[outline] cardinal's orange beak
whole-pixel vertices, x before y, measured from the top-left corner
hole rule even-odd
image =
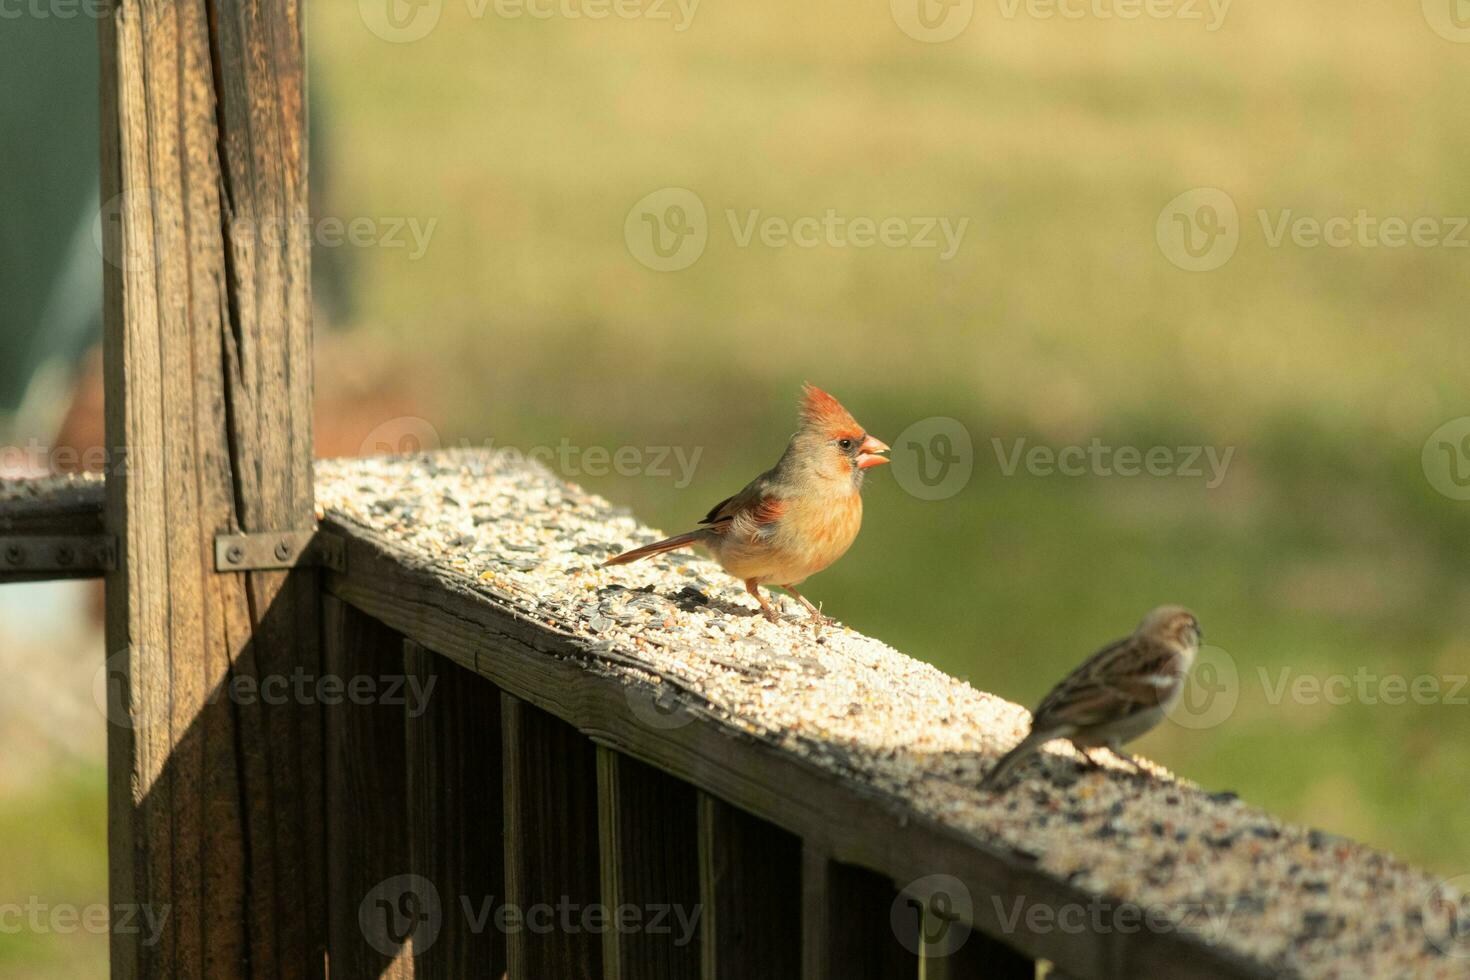
[[[890,447],[881,441],[869,434],[860,445],[857,460],[858,469],[864,469],[888,463],[890,459],[879,454],[888,452]]]

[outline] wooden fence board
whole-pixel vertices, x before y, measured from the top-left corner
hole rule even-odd
[[[802,980],[918,980],[920,968],[918,953],[902,946],[891,922],[891,909],[899,894],[892,883],[877,873],[831,860],[825,852],[808,844],[803,853],[802,908]]]
[[[444,912],[438,897],[414,874],[409,848],[407,762],[404,707],[380,696],[385,683],[403,674],[403,638],[393,630],[330,596],[325,601],[326,676],[340,680],[326,700],[326,803],[328,828],[328,952],[332,976],[412,979],[414,945],[438,936]],[[351,694],[355,683],[362,695]]]
[[[107,576],[109,682],[117,691],[109,741],[109,888],[114,904],[167,906],[170,912],[162,941],[148,945],[123,932],[112,933],[113,976],[315,977],[324,974],[325,895],[321,710],[315,702],[270,703],[257,693],[271,679],[321,672],[318,582],[313,571],[217,575],[212,557],[215,534],[308,528],[314,520],[311,442],[309,243],[297,234],[262,242],[260,228],[289,228],[306,210],[300,7],[287,0],[202,0],[165,4],[116,0],[99,21],[102,57],[102,200],[107,446],[116,447],[108,464],[106,530],[118,540],[119,567]]]
[[[698,794],[699,847],[701,868],[703,980],[739,980],[744,977],[762,977],[768,980],[798,980],[801,968],[801,839],[707,793]]]
[[[604,977],[608,980],[698,980],[700,972],[699,917],[702,913],[699,874],[699,849],[695,789],[655,769],[602,746],[598,750],[598,783],[602,876],[602,904],[613,918],[603,935]],[[622,909],[634,910],[625,922]]]
[[[455,980],[466,977],[500,978],[506,971],[506,936],[494,923],[495,904],[504,901],[505,892],[500,692],[492,684],[410,641],[405,648],[405,671],[418,685],[409,689],[406,718],[409,813],[408,831],[413,871],[434,885],[443,912],[441,929],[433,942],[414,952],[418,980]]]
[[[583,915],[600,901],[596,754],[594,745],[562,721],[510,695],[502,695],[506,869],[506,902],[519,913],[520,927],[510,929],[508,952],[510,980],[537,980],[554,977],[564,980],[597,980],[602,974],[601,935],[587,927]]]

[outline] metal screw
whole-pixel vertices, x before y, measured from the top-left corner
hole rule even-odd
[[[74,563],[76,555],[72,547],[68,545],[63,545],[57,548],[56,558],[57,564],[64,567],[72,565]]]
[[[291,543],[289,539],[282,539],[277,545],[275,551],[275,557],[279,560],[284,562],[288,560],[291,554]]]
[[[5,553],[5,558],[8,563],[12,565],[20,565],[24,560],[25,556],[25,552],[22,547],[15,545],[11,545],[6,548]]]
[[[244,557],[243,549],[238,545],[231,545],[226,552],[226,559],[229,564],[237,565],[243,561]]]

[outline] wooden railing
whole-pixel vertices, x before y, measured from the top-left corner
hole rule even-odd
[[[1028,779],[1000,796],[978,791],[978,778],[1019,731],[1024,712],[846,629],[766,622],[713,565],[685,554],[617,571],[594,568],[606,551],[654,533],[550,473],[489,453],[319,463],[320,532],[343,543],[333,569],[322,569],[323,679],[292,703],[325,731],[323,856],[290,870],[289,889],[309,895],[322,875],[325,953],[334,976],[573,978],[849,978],[1034,977],[1040,960],[1071,977],[1457,976],[1465,964],[1437,945],[1423,917],[1436,880],[1361,845],[1276,820],[1226,794],[1213,795],[1160,771],[1080,773],[1072,757],[1049,755],[1044,779]],[[96,485],[49,484],[39,492],[75,507]],[[214,696],[242,718],[257,708],[256,695],[226,688]],[[246,906],[251,936],[279,911]],[[14,526],[0,504],[0,545]],[[43,504],[25,494],[31,518]]]

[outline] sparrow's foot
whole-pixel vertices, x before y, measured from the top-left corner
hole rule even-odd
[[[1078,767],[1085,772],[1090,772],[1104,768],[1092,754],[1093,750],[1091,747],[1087,747],[1075,746],[1081,757]]]
[[[1128,767],[1133,775],[1143,775],[1143,770],[1135,756],[1118,748],[1109,748],[1114,756]]]
[[[1145,772],[1132,754],[1124,751],[1120,747],[1106,746],[1092,746],[1078,749],[1084,761],[1081,768],[1088,771],[1096,770],[1101,771],[1109,768],[1099,761],[1095,753],[1105,750],[1126,766],[1130,775],[1141,775]]]

